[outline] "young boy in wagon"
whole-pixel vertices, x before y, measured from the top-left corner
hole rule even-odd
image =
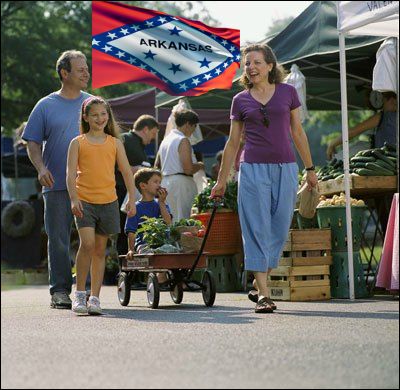
[[[166,189],[162,188],[161,185],[162,176],[159,170],[151,168],[142,168],[134,175],[135,185],[142,197],[136,204],[137,212],[135,216],[127,219],[125,226],[125,232],[128,237],[128,249],[127,258],[132,260],[134,253],[140,253],[147,246],[143,238],[143,233],[136,233],[140,226],[144,221],[143,217],[156,218],[162,218],[167,225],[171,225],[172,217],[169,207],[166,203],[167,193]]]

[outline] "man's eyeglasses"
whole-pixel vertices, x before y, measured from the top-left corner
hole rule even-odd
[[[267,107],[262,105],[260,109],[260,110],[263,115],[263,124],[267,127],[269,127],[270,122],[266,108]]]

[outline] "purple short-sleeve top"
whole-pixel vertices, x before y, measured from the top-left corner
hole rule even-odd
[[[289,163],[296,162],[295,154],[291,143],[290,126],[290,112],[301,105],[295,88],[289,84],[279,83],[275,87],[275,91],[268,103],[264,106],[251,95],[249,90],[243,91],[234,96],[232,103],[230,119],[244,122],[245,140],[245,145],[240,160],[241,162],[254,163]],[[264,120],[266,114],[269,120],[269,127],[265,126]]]

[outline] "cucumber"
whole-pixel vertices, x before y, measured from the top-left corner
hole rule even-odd
[[[395,164],[390,164],[382,160],[378,160],[374,162],[376,163],[374,164],[380,165],[381,167],[390,171],[393,171],[395,168]]]
[[[376,171],[364,168],[360,168],[355,170],[355,172],[361,176],[380,176],[378,175],[377,175]]]
[[[388,157],[390,157],[397,158],[397,154],[394,152],[389,151],[385,151],[384,155]]]
[[[380,159],[392,165],[393,164],[391,160],[386,156],[380,152],[378,151],[373,151],[373,155],[378,159]]]
[[[373,162],[377,159],[376,158],[371,156],[372,157],[366,157],[368,156],[364,157],[365,156],[361,157],[355,157],[351,158],[350,162]]]
[[[380,165],[376,163],[370,162],[372,163],[367,163],[366,166],[367,169],[375,170],[378,174],[378,175],[383,174],[389,174],[393,175],[393,171],[389,169],[384,168]]]
[[[354,162],[356,163],[351,163],[350,166],[354,168],[364,168],[366,167],[366,163],[368,162]]]
[[[325,175],[327,176],[323,176],[321,179],[321,181],[324,181],[329,180],[334,178],[334,176],[332,175]]]
[[[385,141],[384,144],[384,145],[389,151],[396,152],[396,146]]]
[[[365,150],[360,152],[360,156],[365,157],[373,156],[372,155],[372,151],[370,148],[369,150]]]

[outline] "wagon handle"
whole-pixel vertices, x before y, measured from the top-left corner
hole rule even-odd
[[[206,232],[203,240],[197,257],[194,263],[187,276],[187,279],[191,280],[190,279],[193,274],[196,267],[203,253],[206,242],[210,232],[213,221],[214,218],[218,207],[221,203],[223,198],[219,198],[215,197],[214,199],[213,197],[214,203],[213,208]]]

